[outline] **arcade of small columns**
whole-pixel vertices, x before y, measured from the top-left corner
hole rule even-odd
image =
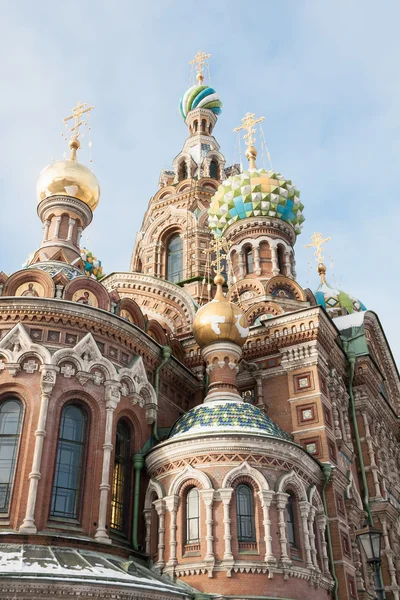
[[[281,477],[276,491],[270,489],[267,480],[261,472],[244,462],[227,473],[220,489],[213,489],[210,479],[204,472],[189,466],[173,480],[169,488],[169,494],[165,496],[160,482],[151,479],[145,497],[144,513],[146,528],[146,554],[151,555],[151,539],[153,506],[158,515],[157,548],[157,561],[154,566],[160,571],[170,574],[183,575],[190,571],[191,563],[186,560],[179,565],[177,549],[182,545],[182,556],[184,552],[184,543],[177,540],[178,512],[183,509],[185,492],[190,486],[199,488],[199,494],[203,501],[205,509],[205,553],[203,559],[199,557],[192,559],[198,569],[200,563],[211,578],[216,561],[221,561],[219,570],[226,570],[227,576],[244,560],[255,568],[265,567],[271,573],[283,569],[289,571],[293,567],[287,534],[286,507],[289,496],[288,490],[298,498],[300,521],[297,532],[303,540],[304,558],[304,568],[327,579],[325,587],[330,587],[331,579],[325,534],[327,520],[323,510],[322,503],[315,486],[310,487],[308,498],[303,483],[297,475],[292,471]],[[262,561],[255,556],[234,553],[232,547],[232,500],[234,493],[234,481],[244,477],[251,479],[260,501],[262,512],[262,521],[263,533],[262,540],[265,544],[265,554]],[[223,527],[224,552],[222,557],[216,557],[214,543],[215,527]],[[279,557],[273,554],[272,527],[278,525],[279,537]],[[271,520],[270,509],[273,502],[277,509],[277,524]],[[218,502],[222,502],[223,518],[217,517]],[[166,551],[165,533],[168,528],[169,534],[168,550]],[[319,541],[316,540],[314,523],[318,529]],[[318,559],[319,552],[321,560],[319,564]]]
[[[232,269],[228,276],[228,281],[229,285],[233,284],[233,277],[235,276],[237,280],[243,279],[248,275],[246,271],[246,259],[245,254],[247,249],[252,249],[254,264],[254,268],[253,272],[258,278],[264,276],[269,278],[280,274],[292,279],[296,279],[295,260],[294,250],[291,246],[281,239],[276,239],[266,236],[261,236],[254,239],[247,238],[237,244],[232,245],[229,249],[229,256]],[[272,269],[264,272],[261,265],[261,261],[260,250],[262,254],[263,244],[265,249],[267,244],[272,255],[270,260]],[[281,249],[283,260],[281,266],[278,253]]]

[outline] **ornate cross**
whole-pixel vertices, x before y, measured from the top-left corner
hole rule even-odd
[[[205,62],[211,55],[204,52],[199,51],[194,58],[189,64],[195,65],[196,74],[196,78],[199,84],[200,85],[201,85],[204,79],[203,71],[203,67]]]
[[[322,264],[324,260],[323,251],[323,244],[327,242],[332,239],[329,237],[323,238],[321,233],[316,232],[311,236],[312,242],[306,245],[305,248],[313,247],[317,250],[313,253],[318,263]]]
[[[248,112],[242,119],[242,125],[232,131],[237,132],[244,129],[247,133],[244,134],[243,138],[245,142],[248,147],[253,146],[255,142],[255,135],[256,131],[254,127],[255,123],[261,122],[266,118],[263,116],[257,119],[255,118],[255,114]]]
[[[74,124],[69,130],[72,139],[78,139],[80,134],[79,128],[82,125],[87,123],[83,120],[81,120],[82,115],[89,112],[93,110],[94,106],[87,107],[87,103],[83,103],[78,101],[77,105],[72,110],[72,114],[62,120],[66,123],[72,119],[74,119]]]
[[[224,242],[219,236],[214,236],[210,243],[210,252],[215,253],[215,259],[211,260],[211,264],[214,268],[216,275],[221,274],[224,269],[223,265],[220,264],[226,258],[227,254],[228,246],[227,242]]]

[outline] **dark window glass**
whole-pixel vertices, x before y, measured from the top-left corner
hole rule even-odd
[[[120,421],[117,425],[114,466],[112,489],[111,514],[111,527],[119,532],[126,533],[128,524],[127,519],[127,513],[129,501],[130,449],[130,435],[129,428],[124,422]]]
[[[296,547],[295,525],[294,514],[293,499],[292,495],[289,495],[286,506],[286,513],[287,531],[287,535],[288,541],[290,546]]]
[[[249,248],[245,250],[245,254],[246,268],[247,274],[249,274],[253,273],[253,255],[252,248]]]
[[[19,400],[12,398],[4,402],[0,407],[0,512],[8,512],[17,455],[22,413],[22,406]]]
[[[201,129],[204,133],[206,130],[206,120],[203,119],[201,122]]]
[[[284,274],[285,259],[284,254],[285,254],[285,250],[283,246],[279,245],[278,244],[277,250],[278,266],[280,274]]]
[[[218,166],[217,162],[214,160],[212,160],[210,164],[210,177],[215,179],[219,179]]]
[[[190,544],[199,542],[200,536],[200,525],[199,502],[199,493],[197,488],[192,488],[188,493],[186,499],[186,543]]]
[[[254,511],[254,505],[253,492],[248,485],[241,485],[237,486],[236,495],[237,525],[238,527],[238,540],[248,542],[256,541],[255,534]]]
[[[194,131],[197,132],[198,130],[198,121],[196,121],[198,120],[194,121]]]
[[[167,249],[167,280],[173,282],[177,282],[182,280],[183,276],[183,244],[179,234],[175,234],[168,242]]]
[[[51,508],[50,512],[51,516],[77,519],[79,515],[79,504],[81,489],[83,460],[84,456],[84,445],[86,421],[84,412],[79,406],[73,405],[68,405],[62,410],[59,436],[58,440],[55,473],[52,496]]]
[[[179,166],[179,175],[178,177],[179,181],[182,181],[188,178],[188,171],[186,161],[182,161]]]

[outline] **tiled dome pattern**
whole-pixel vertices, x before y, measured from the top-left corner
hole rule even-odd
[[[235,432],[242,433],[249,433],[263,435],[278,438],[289,441],[293,441],[292,436],[284,431],[261,410],[252,404],[238,401],[218,400],[197,406],[181,416],[177,421],[170,432],[169,437],[175,437],[194,434],[227,433]]]
[[[335,317],[341,314],[341,310],[344,308],[349,315],[350,313],[366,311],[367,309],[361,301],[341,290],[333,288],[326,282],[321,282],[316,292],[314,293],[317,303],[321,305],[330,315]]]
[[[194,85],[187,90],[180,101],[180,113],[184,121],[190,111],[196,108],[202,108],[209,109],[217,115],[221,113],[222,103],[218,95],[214,89],[205,85]]]
[[[240,174],[233,176],[222,182],[212,199],[209,211],[209,226],[217,235],[221,235],[230,224],[248,217],[261,216],[268,216],[280,219],[291,224],[298,235],[301,231],[302,224],[305,219],[302,213],[304,207],[299,198],[300,193],[290,179],[286,180],[278,173],[272,170],[257,169],[253,170],[247,170]]]

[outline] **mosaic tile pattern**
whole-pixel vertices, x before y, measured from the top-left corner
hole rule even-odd
[[[343,308],[350,314],[357,312],[367,311],[367,309],[361,301],[341,290],[333,288],[327,283],[321,282],[314,295],[318,304],[324,307],[327,312],[332,316],[338,316],[341,312]]]
[[[291,224],[298,235],[301,231],[302,225],[305,219],[302,213],[304,207],[299,198],[300,193],[292,182],[283,178],[280,174],[272,170],[258,169],[254,170],[247,170],[240,174],[233,176],[222,182],[212,199],[209,211],[209,226],[217,235],[221,235],[230,224],[249,217],[260,216],[268,216],[280,219]]]
[[[196,108],[202,108],[209,109],[217,115],[221,113],[222,102],[214,89],[205,85],[194,85],[187,90],[180,101],[180,113],[184,121],[190,111]]]
[[[48,262],[39,263],[35,263],[29,266],[23,265],[24,268],[29,268],[40,269],[48,273],[51,277],[55,277],[57,274],[62,273],[68,280],[72,280],[76,277],[84,275],[82,271],[69,265],[65,263],[48,261]]]
[[[208,434],[212,432],[244,432],[260,434],[287,440],[292,442],[292,436],[284,431],[265,414],[262,410],[248,403],[232,401],[225,401],[221,400],[199,405],[186,413],[180,417],[171,430],[169,437],[175,437],[183,435],[196,434]]]

